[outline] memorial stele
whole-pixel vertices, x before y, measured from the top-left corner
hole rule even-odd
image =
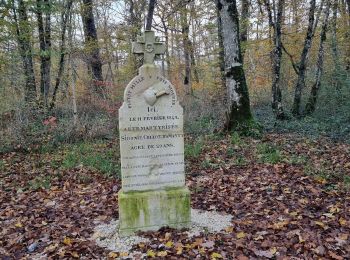
[[[174,86],[165,78],[161,74],[161,70],[154,64],[155,56],[165,53],[165,47],[155,35],[154,31],[145,31],[143,35],[139,36],[132,46],[133,53],[143,55],[144,65],[140,67],[138,75],[132,79],[125,89],[123,106],[119,109],[119,123],[122,187],[118,194],[119,212],[119,234],[124,235],[129,235],[139,231],[157,230],[162,227],[167,226],[174,228],[184,228],[189,226],[191,217],[190,204],[190,193],[185,184],[183,120],[183,108],[180,106]]]

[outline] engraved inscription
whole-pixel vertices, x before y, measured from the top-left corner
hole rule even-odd
[[[183,110],[178,102],[175,90],[171,83],[157,73],[151,77],[147,76],[153,73],[149,71],[145,72],[140,69],[140,75],[135,77],[129,84],[125,90],[123,106],[119,110],[120,147],[121,155],[122,188],[124,192],[135,190],[141,190],[160,189],[166,187],[179,187],[185,185],[185,179],[183,121]]]

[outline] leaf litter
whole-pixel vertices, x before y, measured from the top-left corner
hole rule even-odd
[[[0,173],[0,257],[4,259],[66,258],[97,259],[106,258],[110,259],[128,257],[135,252],[141,252],[137,257],[177,259],[191,259],[195,258],[210,259],[267,259],[271,258],[284,259],[307,258],[350,259],[350,195],[349,191],[350,177],[350,149],[348,144],[335,143],[325,138],[311,140],[300,136],[285,134],[267,134],[260,140],[245,138],[238,144],[232,144],[229,137],[220,140],[206,139],[200,156],[187,159],[187,184],[191,191],[192,209],[219,212],[233,216],[229,226],[213,233],[204,228],[190,237],[187,230],[176,230],[165,228],[155,232],[144,232],[138,235],[149,240],[136,243],[128,252],[113,250],[100,246],[92,239],[97,225],[105,225],[118,218],[117,193],[121,186],[120,179],[104,176],[96,170],[82,166],[71,169],[55,168],[50,162],[54,155],[38,153],[34,151],[27,153],[19,151],[0,155],[3,166]],[[58,161],[61,154],[58,150],[54,157]],[[202,162],[211,159],[207,164]]]

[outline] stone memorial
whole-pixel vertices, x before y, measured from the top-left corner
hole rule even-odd
[[[155,36],[154,31],[146,31],[143,35],[138,37],[137,42],[133,43],[133,53],[143,55],[144,65],[139,69],[139,73],[127,86],[124,93],[124,101],[122,106],[119,110],[119,125],[120,143],[122,187],[118,194],[119,212],[119,231],[121,235],[128,235],[138,231],[156,230],[164,226],[176,228],[188,227],[190,223],[190,193],[185,184],[184,146],[183,125],[183,109],[179,103],[174,86],[165,78],[161,75],[160,70],[154,63],[155,56],[165,52],[165,46]]]

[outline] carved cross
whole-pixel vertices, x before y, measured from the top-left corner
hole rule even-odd
[[[136,54],[143,54],[144,56],[144,64],[154,64],[155,55],[164,54],[165,52],[165,45],[159,41],[158,37],[155,37],[155,32],[153,31],[145,31],[143,35],[137,37],[137,42],[133,42],[132,45],[132,52]]]

